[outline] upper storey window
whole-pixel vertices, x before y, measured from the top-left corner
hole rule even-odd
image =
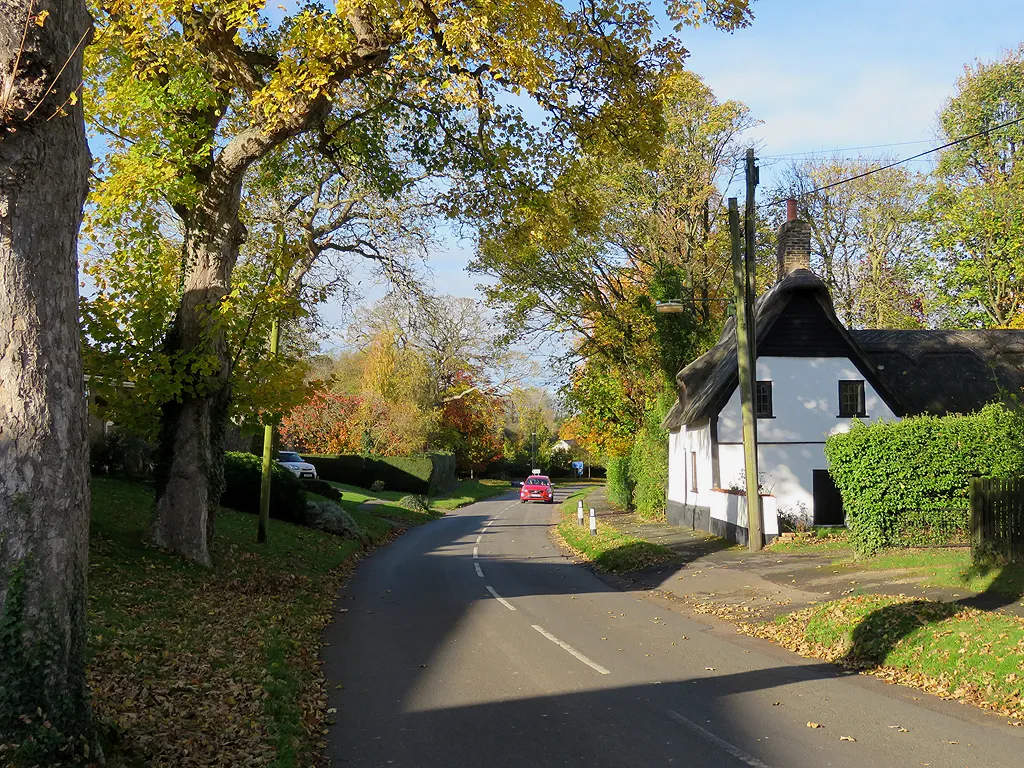
[[[852,381],[839,381],[839,402],[840,406],[839,417],[866,417],[865,394],[864,380],[854,380]]]

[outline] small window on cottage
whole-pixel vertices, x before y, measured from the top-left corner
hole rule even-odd
[[[757,381],[755,389],[755,414],[756,418],[773,418],[772,381]]]
[[[697,483],[697,452],[691,452],[690,455],[691,459],[690,474],[690,490],[693,492],[697,492],[698,488]]]
[[[864,380],[855,380],[853,381],[839,381],[839,398],[840,408],[839,417],[866,417]]]

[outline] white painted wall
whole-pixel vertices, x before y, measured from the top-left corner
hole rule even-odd
[[[773,381],[773,418],[758,418],[758,455],[760,480],[763,490],[776,496],[779,512],[803,516],[810,522],[813,510],[812,470],[827,468],[824,452],[824,442],[828,435],[848,431],[852,418],[839,418],[838,381],[843,380],[864,380],[863,376],[852,362],[845,358],[812,358],[764,357],[757,360],[757,379]],[[721,484],[726,489],[743,487],[744,470],[739,392],[737,387],[720,415],[718,429]],[[866,421],[899,420],[869,383],[865,381]]]
[[[711,493],[710,518],[728,522],[743,528],[748,528],[748,514],[745,494],[734,493],[718,489]],[[776,498],[770,495],[761,495],[763,526],[762,533],[766,535],[778,535],[779,531]]]
[[[685,426],[678,431],[669,433],[669,484],[667,494],[669,500],[681,503],[708,506],[710,502],[710,493],[712,485],[711,445],[710,422]],[[691,452],[697,452],[697,493],[691,492]]]
[[[669,464],[667,496],[667,500],[683,503],[685,498],[685,481],[686,463],[685,450],[687,429],[684,425],[680,430],[669,431]]]
[[[828,435],[847,431],[852,420],[838,417],[839,409],[838,382],[842,380],[863,380],[864,376],[848,358],[760,357],[757,361],[757,380],[773,382],[773,410],[775,418],[758,420],[758,443],[771,442],[824,441]],[[719,415],[719,442],[742,442],[742,429],[738,387]],[[869,383],[865,382],[866,421],[897,418]]]

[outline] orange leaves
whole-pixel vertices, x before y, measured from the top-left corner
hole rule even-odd
[[[361,398],[333,392],[321,392],[315,394],[308,400],[282,419],[280,428],[283,443],[303,451],[321,454],[358,452],[361,448],[361,421],[358,414],[364,403]]]

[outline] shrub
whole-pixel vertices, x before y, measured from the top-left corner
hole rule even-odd
[[[349,512],[333,502],[326,502],[306,501],[306,519],[309,526],[331,534],[358,540],[365,545],[369,543],[369,538],[359,525],[355,521]]]
[[[627,509],[632,505],[633,495],[633,484],[629,474],[629,465],[630,459],[629,455],[609,457],[606,463],[607,475],[607,496],[610,502],[619,507]]]
[[[976,414],[935,417],[929,416],[911,417],[899,422],[881,422],[868,425],[855,421],[848,433],[831,436],[824,447],[831,473],[843,498],[851,543],[858,554],[872,554],[887,546],[947,543],[966,539],[970,478],[975,477],[1017,477],[1024,474],[1024,451],[1021,414],[998,405],[988,405]]]
[[[385,485],[383,481],[378,479],[374,481],[370,486],[369,490],[375,492],[379,492],[385,490]]]
[[[252,514],[259,514],[262,471],[262,458],[246,453],[227,452],[224,458],[224,490],[220,500],[222,506]],[[276,519],[305,525],[306,505],[305,492],[301,483],[290,471],[272,461],[272,474],[270,508],[270,516]]]
[[[115,429],[96,437],[90,444],[89,458],[91,471],[95,474],[125,475],[135,477],[148,476],[152,474],[155,455],[155,445],[129,431],[122,429]]]
[[[326,481],[321,479],[303,479],[301,482],[306,491],[326,498],[333,501],[341,501],[343,498],[343,493],[338,489]]]
[[[434,494],[442,492],[455,484],[455,457],[450,453],[432,453],[419,456],[403,457],[373,457],[348,454],[324,456],[310,455],[302,457],[317,468],[318,475],[323,479],[367,488],[377,481],[382,482],[384,487],[392,490],[423,494]]]
[[[402,507],[411,511],[419,513],[429,513],[431,509],[429,498],[421,495],[408,495],[401,498],[397,504]]]

